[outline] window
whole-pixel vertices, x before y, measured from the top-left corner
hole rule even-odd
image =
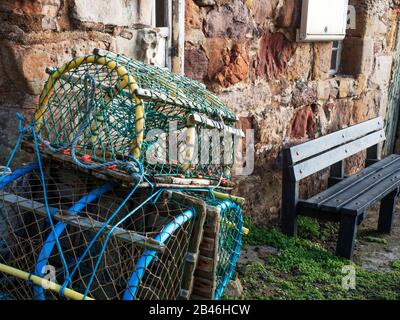
[[[141,41],[140,45],[142,53],[137,58],[146,63],[156,65],[163,68],[171,69],[171,59],[169,52],[171,45],[171,30],[172,8],[172,0],[140,0],[144,2],[143,10],[146,9],[146,12],[151,13],[151,25],[143,27],[141,31]]]
[[[156,0],[155,5],[155,27],[169,27],[170,23],[170,12],[171,6],[169,2],[170,1],[162,0]]]
[[[332,49],[331,64],[330,70],[330,74],[334,75],[338,73],[340,68],[341,59],[341,55],[343,46],[343,41],[333,41]]]
[[[141,26],[138,25],[138,46],[136,56],[137,59],[146,63],[156,65],[163,68],[166,68],[176,73],[183,73],[184,63],[184,25],[185,0],[139,0],[140,13],[151,17]]]

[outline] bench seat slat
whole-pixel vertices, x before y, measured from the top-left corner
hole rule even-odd
[[[358,226],[362,223],[369,209],[376,203],[380,201],[378,231],[382,233],[390,233],[400,188],[400,155],[392,155],[380,161],[379,144],[385,140],[385,132],[383,128],[383,120],[379,117],[300,145],[284,149],[283,156],[282,216],[282,231],[289,236],[297,236],[297,216],[307,216],[321,220],[340,222],[336,250],[336,254],[347,259],[352,259]],[[300,200],[300,181],[330,167],[330,177],[327,190],[307,200]],[[346,159],[366,149],[367,157],[365,163],[367,168],[352,176],[345,177],[344,167]]]
[[[379,163],[375,164],[356,175],[348,178],[322,193],[308,200],[303,200],[299,202],[299,209],[302,211],[312,210],[314,212],[327,213],[331,214],[335,213],[339,215],[343,212],[350,212],[354,214],[361,214],[373,204],[381,199],[393,190],[400,186],[400,155],[392,155]]]
[[[383,160],[372,165],[366,168],[357,174],[354,175],[347,178],[335,185],[307,200],[301,201],[303,207],[307,208],[318,209],[325,203],[340,193],[345,192],[359,183],[363,180],[373,175],[378,171],[392,165],[400,162],[400,155],[391,155]]]
[[[385,167],[378,170],[372,175],[370,175],[366,178],[361,180],[350,188],[342,191],[329,200],[325,202],[321,205],[321,209],[325,211],[340,211],[342,208],[355,199],[358,199],[362,194],[366,193],[370,190],[376,188],[383,181],[390,179],[393,173],[400,170],[400,161],[396,161],[391,165]]]
[[[294,177],[295,181],[299,181],[310,176],[315,173],[320,171],[342,160],[347,158],[360,152],[385,140],[385,134],[384,130],[380,130],[382,131],[375,132],[364,137],[346,144],[310,159],[300,163],[292,167]]]
[[[383,127],[383,121],[381,117],[378,117],[333,133],[319,138],[290,148],[290,164],[294,164],[307,159],[317,154],[322,153],[331,149],[362,137],[373,132],[381,130]]]
[[[364,213],[368,209],[375,203],[383,199],[387,195],[395,189],[398,189],[400,186],[400,167],[398,170],[394,172],[388,177],[372,188],[347,204],[342,208],[342,214],[356,214],[358,215]]]

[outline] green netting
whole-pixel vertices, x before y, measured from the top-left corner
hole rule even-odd
[[[39,109],[36,116],[38,132],[43,139],[48,141],[55,148],[70,146],[77,137],[76,151],[78,155],[90,155],[95,162],[108,162],[118,160],[127,161],[131,155],[139,159],[144,165],[146,174],[157,175],[183,175],[187,177],[204,177],[216,179],[222,176],[229,177],[233,159],[233,142],[232,133],[241,133],[235,127],[236,117],[217,97],[205,89],[202,84],[158,67],[145,64],[123,56],[97,50],[94,55],[75,59],[60,68],[50,70],[51,75],[40,98]],[[144,114],[140,111],[143,106]]]
[[[35,121],[23,127],[23,117],[18,115],[20,135],[6,168],[8,168],[23,138],[32,138],[38,163],[30,167],[40,176],[31,179],[22,168],[18,170],[25,178],[26,186],[34,186],[34,192],[23,189],[2,190],[12,179],[3,173],[0,177],[0,208],[12,208],[3,212],[10,222],[3,242],[14,236],[18,241],[7,244],[3,260],[8,265],[14,265],[20,270],[40,269],[43,259],[37,258],[51,245],[49,257],[54,260],[62,283],[100,298],[114,299],[153,298],[177,299],[188,242],[191,237],[193,220],[196,213],[193,208],[178,203],[160,202],[164,189],[155,187],[149,176],[163,175],[220,179],[230,176],[234,147],[232,134],[241,135],[240,130],[235,129],[236,118],[217,97],[210,93],[199,83],[157,67],[143,64],[123,56],[97,50],[93,55],[77,58],[60,67],[49,70],[50,76],[41,95]],[[97,223],[93,230],[74,225],[50,242],[45,239],[58,231],[51,213],[70,209],[68,191],[62,178],[46,179],[63,172],[79,185],[69,190],[75,201],[98,192],[98,188],[90,189],[89,176],[77,170],[81,180],[71,171],[53,169],[48,172],[42,169],[40,145],[45,145],[45,150],[70,156],[75,164],[86,169],[104,167],[123,170],[133,175],[136,185],[123,200],[118,198],[119,208],[115,208],[108,202],[102,204],[103,196],[80,210],[79,216]],[[214,187],[208,190],[192,188],[192,194],[205,200],[208,205],[218,209],[217,252],[212,253],[217,259],[216,278],[215,298],[220,298],[234,271],[242,243],[243,219],[240,207],[234,201],[215,199]],[[149,233],[157,233],[154,239],[170,247],[161,256],[143,246],[130,243],[124,246],[112,239],[113,230],[103,235],[109,224],[114,231],[121,227],[150,239]],[[6,293],[25,298],[35,296],[31,284],[8,283]],[[30,208],[21,204],[32,200],[46,208],[38,218]],[[145,181],[154,187],[148,196],[140,198],[136,189]],[[113,258],[115,270],[110,271],[109,257]],[[122,209],[129,211],[129,215],[118,216]],[[124,224],[131,217],[135,220],[129,225]],[[26,216],[20,224],[13,222]],[[29,234],[19,238],[28,228]],[[120,190],[112,196],[122,196]],[[135,261],[134,273],[132,267],[132,257]],[[80,266],[85,266],[85,272],[81,273]],[[43,289],[38,298],[44,298]],[[9,261],[10,251],[14,258]],[[97,184],[100,175],[95,175]],[[102,227],[97,231],[98,222]]]
[[[217,253],[218,261],[216,271],[216,276],[217,284],[214,299],[220,299],[228,283],[232,277],[241,251],[243,233],[243,219],[241,207],[229,200],[222,201],[217,199],[206,201],[219,209],[220,218],[219,230],[217,239],[218,241],[218,248]]]
[[[228,283],[234,274],[235,269],[240,253],[242,245],[242,240],[244,233],[244,224],[242,210],[238,204],[231,200],[223,200],[215,198],[211,193],[197,193],[196,195],[202,198],[209,206],[217,208],[219,215],[218,219],[219,223],[219,227],[217,237],[217,250],[216,254],[217,260],[215,280],[216,278],[216,287],[214,297],[217,300],[221,298]]]

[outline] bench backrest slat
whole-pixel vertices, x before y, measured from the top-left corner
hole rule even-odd
[[[340,146],[329,150],[314,157],[292,166],[293,173],[295,181],[299,181],[334,164],[377,144],[385,140],[385,130],[379,130],[381,131],[374,132],[363,137]],[[314,154],[317,154],[314,150]]]
[[[381,117],[379,117],[347,128],[322,137],[290,148],[289,155],[289,164],[295,164],[316,155],[327,151],[336,147],[350,142],[382,129],[383,127],[383,121]]]

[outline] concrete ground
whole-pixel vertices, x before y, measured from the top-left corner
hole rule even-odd
[[[371,210],[366,219],[361,226],[358,233],[358,239],[354,259],[357,264],[368,271],[390,271],[390,265],[391,261],[400,259],[400,204],[399,202],[396,212],[392,232],[390,235],[385,235],[377,234],[376,232],[378,217],[378,207]]]

